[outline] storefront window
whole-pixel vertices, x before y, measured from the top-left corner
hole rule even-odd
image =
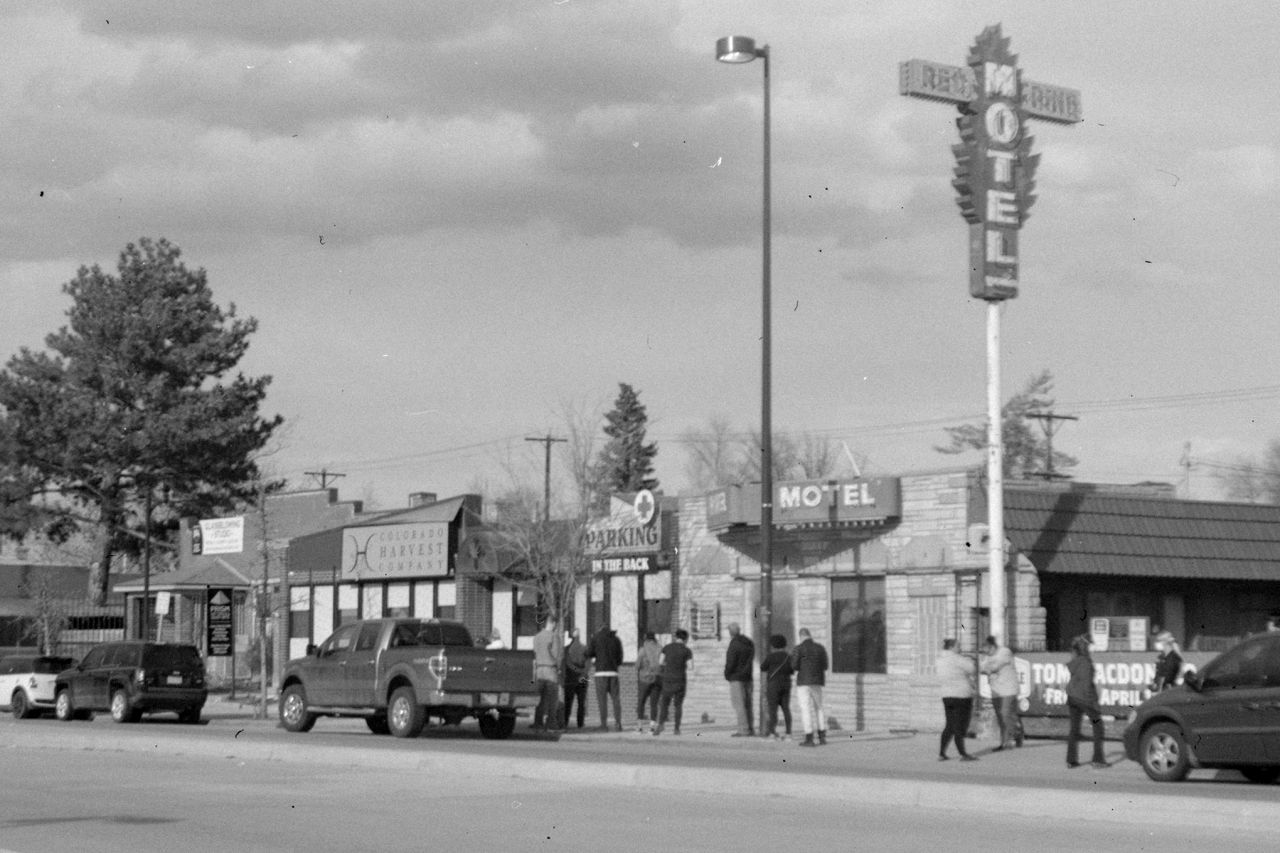
[[[860,579],[836,579],[832,581],[832,671],[840,673],[886,673],[885,583],[883,578]]]

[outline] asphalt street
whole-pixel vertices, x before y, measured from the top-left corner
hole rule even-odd
[[[970,741],[979,762],[938,761],[936,732],[831,732],[826,748],[800,749],[795,742],[730,737],[730,726],[689,724],[681,737],[574,729],[561,735],[540,735],[523,724],[509,741],[481,739],[473,722],[459,727],[431,727],[412,743],[369,733],[361,720],[320,719],[309,734],[290,734],[278,728],[274,717],[255,719],[250,706],[211,697],[203,726],[183,726],[164,714],[136,725],[117,726],[104,715],[89,723],[48,720],[0,720],[0,747],[34,747],[67,750],[126,750],[171,755],[203,755],[331,766],[371,766],[435,771],[465,778],[496,777],[667,791],[761,794],[831,800],[849,804],[1039,815],[1047,819],[1082,819],[1177,827],[1233,826],[1261,830],[1280,830],[1278,787],[1253,785],[1232,772],[1197,771],[1183,784],[1159,784],[1149,781],[1136,763],[1125,761],[1119,741],[1108,741],[1108,769],[1067,769],[1062,741],[1032,739],[1022,748],[994,753],[989,742]]]

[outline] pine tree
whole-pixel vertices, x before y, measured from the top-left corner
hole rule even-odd
[[[45,338],[49,353],[21,349],[0,373],[0,405],[3,409],[3,479],[10,484],[26,482],[58,497],[64,523],[69,518],[94,529],[97,555],[91,571],[89,596],[98,603],[105,599],[113,554],[132,549],[153,520],[147,517],[157,494],[169,496],[168,517],[206,517],[252,497],[259,475],[254,458],[283,419],[258,417],[270,377],[227,376],[245,353],[257,320],[237,320],[234,304],[225,312],[215,304],[203,270],[189,271],[180,261],[180,250],[166,241],[143,239],[122,251],[115,276],[85,266],[62,288],[74,303],[66,313],[70,323]],[[19,512],[4,513],[11,533]]]
[[[653,461],[657,451],[656,443],[645,443],[647,420],[646,407],[639,402],[638,394],[629,384],[619,383],[620,391],[612,410],[605,415],[607,423],[603,430],[608,440],[600,452],[598,463],[602,492],[597,510],[606,510],[610,494],[658,488],[658,480],[653,477]]]

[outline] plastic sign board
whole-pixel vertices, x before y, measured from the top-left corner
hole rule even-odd
[[[207,598],[206,622],[207,630],[207,656],[216,657],[231,656],[233,652],[234,633],[233,592],[232,588],[209,588]]]
[[[226,518],[199,520],[200,539],[200,554],[207,555],[230,554],[242,553],[244,544],[244,516]]]
[[[630,500],[624,500],[616,496],[611,498],[609,515],[592,521],[585,532],[584,553],[591,558],[655,555],[661,550],[662,536],[661,514],[657,509],[657,498],[648,490],[641,490]]]
[[[901,515],[901,481],[897,478],[857,478],[848,480],[819,480],[791,481],[774,484],[773,519],[776,525],[838,524],[852,522],[881,522]],[[750,483],[724,487],[706,494],[708,529],[717,530],[738,525],[758,525],[760,520],[760,483]]]
[[[342,557],[342,574],[344,580],[352,579],[369,580],[384,578],[448,576],[449,572],[449,526],[447,522],[421,522],[413,523],[364,526],[347,528],[344,533]]]
[[[981,32],[971,50],[966,68],[915,59],[899,64],[900,94],[958,104],[961,114],[957,121],[961,142],[952,148],[956,161],[953,183],[963,218],[969,223],[970,295],[992,302],[1015,297],[1018,292],[1018,233],[1034,202],[1034,175],[1040,155],[1031,153],[1033,138],[1025,132],[1025,121],[1029,116],[1063,124],[1079,122],[1082,115],[1079,91],[1022,79],[1016,55],[1009,53],[1009,42],[998,24]]]

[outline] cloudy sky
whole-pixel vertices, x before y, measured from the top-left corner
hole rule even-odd
[[[1056,377],[1057,411],[1080,418],[1061,427],[1054,444],[1080,458],[1080,480],[1184,482],[1187,443],[1193,496],[1215,494],[1214,472],[1280,436],[1280,186],[1280,109],[1274,96],[1280,6],[1272,2],[902,2],[701,0],[576,0],[176,3],[171,0],[40,2],[0,5],[0,158],[0,356],[34,346],[65,321],[61,286],[84,263],[112,269],[121,247],[144,236],[169,238],[192,267],[205,267],[217,300],[261,321],[244,371],[274,376],[266,409],[291,423],[272,465],[299,486],[315,484],[303,471],[337,471],[343,496],[399,507],[415,489],[452,495],[503,478],[504,459],[540,477],[543,448],[525,437],[562,433],[564,405],[605,411],[626,381],[647,405],[663,488],[677,493],[685,484],[683,434],[721,416],[742,431],[759,423],[761,63],[733,67],[713,61],[715,39],[739,33],[770,44],[773,129],[774,429],[812,432],[845,443],[880,475],[955,464],[934,451],[945,425],[980,420],[986,404],[985,305],[968,298],[966,232],[950,188],[954,107],[898,95],[897,63],[913,57],[960,65],[983,27],[1001,22],[1027,78],[1082,90],[1085,121],[1072,127],[1035,122],[1039,199],[1021,236],[1022,294],[1003,309],[1004,397],[1045,368]]]

